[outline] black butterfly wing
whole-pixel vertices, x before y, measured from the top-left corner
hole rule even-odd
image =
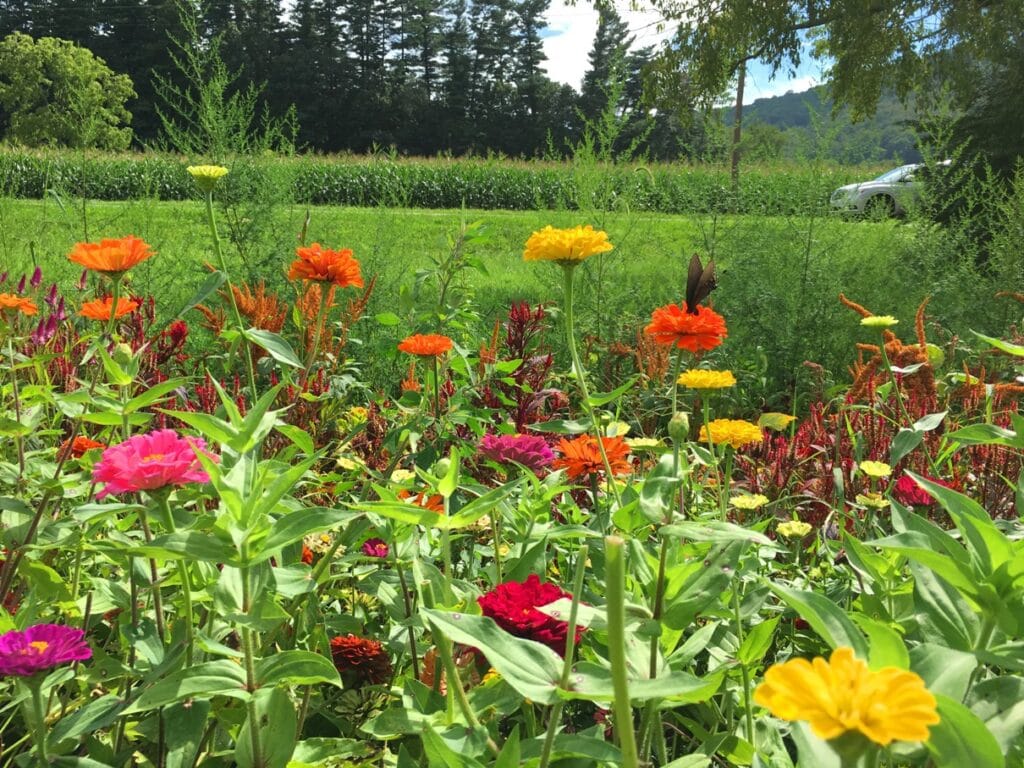
[[[706,266],[702,266],[699,255],[694,254],[689,265],[686,290],[686,300],[687,312],[691,314],[698,314],[697,307],[710,293],[717,285],[714,262],[712,258]]]

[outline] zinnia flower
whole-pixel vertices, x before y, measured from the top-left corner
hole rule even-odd
[[[561,455],[555,459],[552,465],[554,469],[566,468],[568,477],[572,480],[604,472],[605,467],[596,439],[590,435],[582,435],[571,440],[561,439],[556,447]],[[601,437],[612,475],[627,474],[632,468],[627,458],[629,447],[622,437]]]
[[[372,538],[364,542],[361,549],[364,554],[370,557],[379,558],[386,558],[389,553],[389,548],[387,544],[383,539],[377,538]]]
[[[730,498],[730,504],[738,509],[747,510],[755,510],[769,503],[769,499],[765,496],[761,494],[754,494],[745,493]]]
[[[444,514],[444,502],[443,497],[439,494],[428,495],[425,491],[416,493],[415,494],[407,490],[400,490],[397,494],[399,498],[408,503],[413,504],[427,510],[440,514]]]
[[[554,461],[554,455],[547,443],[541,436],[527,434],[503,435],[486,434],[479,443],[479,451],[484,457],[499,463],[518,463],[538,473]]]
[[[568,631],[568,623],[536,609],[563,598],[572,598],[571,594],[550,583],[541,583],[537,574],[530,574],[525,582],[507,582],[500,584],[477,600],[484,615],[490,617],[504,630],[515,636],[543,643],[560,655],[564,655]],[[584,629],[577,625],[575,633],[578,643]]]
[[[892,468],[887,464],[883,462],[870,460],[860,462],[859,467],[862,472],[870,477],[877,478],[888,477],[892,472]]]
[[[421,357],[437,357],[453,349],[453,342],[449,337],[437,334],[414,334],[401,341],[398,346],[399,351]]]
[[[193,482],[204,483],[209,482],[209,476],[202,470],[196,452],[202,452],[216,462],[219,458],[206,452],[204,439],[181,438],[174,430],[165,429],[132,437],[117,445],[107,448],[93,470],[93,481],[107,483],[95,498],[100,499],[107,495],[158,489],[171,485],[178,486]]]
[[[154,255],[149,245],[144,241],[131,235],[118,239],[104,239],[99,243],[77,243],[69,255],[69,260],[95,271],[117,274],[123,273]]]
[[[226,167],[215,165],[200,165],[196,166],[188,166],[187,171],[193,178],[197,186],[202,192],[207,193],[213,191],[219,181],[223,176],[227,175],[229,171]]]
[[[654,310],[651,321],[645,328],[645,334],[658,344],[669,345],[695,353],[701,350],[710,350],[720,345],[727,334],[724,318],[709,307],[698,305],[696,314],[689,313],[684,301],[681,306],[670,304]]]
[[[778,533],[784,537],[789,538],[803,538],[812,531],[812,525],[802,521],[789,520],[778,524],[777,529]]]
[[[0,293],[0,314],[6,314],[9,310],[12,314],[16,312],[28,316],[35,315],[38,311],[38,307],[32,299],[28,297],[24,297],[9,293]]]
[[[858,731],[875,743],[886,746],[895,740],[922,741],[929,739],[928,726],[939,723],[936,701],[918,674],[892,667],[871,671],[865,662],[855,658],[853,650],[847,646],[834,649],[828,662],[820,656],[811,661],[796,659],[769,668],[765,674],[765,680],[754,692],[754,701],[779,718],[789,721],[807,721],[814,735],[826,740],[835,738],[848,731]]]
[[[735,450],[749,444],[760,443],[763,439],[763,434],[760,428],[748,421],[727,419],[716,419],[701,427],[699,437],[700,442],[707,442],[710,429],[710,441],[716,445],[723,444],[731,445]]]
[[[935,503],[934,499],[907,474],[903,474],[897,481],[892,490],[892,495],[897,501],[905,506],[929,506]],[[949,483],[935,478],[925,478],[931,482],[946,487],[952,487]]]
[[[0,676],[15,676],[26,677],[59,665],[91,658],[92,651],[84,640],[84,630],[51,624],[41,624],[28,627],[24,631],[12,630],[0,636]]]
[[[736,385],[736,380],[731,371],[717,371],[698,369],[692,369],[683,373],[678,377],[677,384],[687,388],[702,390],[728,388]]]
[[[605,231],[595,230],[589,225],[557,230],[549,225],[540,230],[533,232],[527,241],[523,255],[524,261],[555,261],[565,265],[573,265],[595,254],[611,251],[614,247],[608,240]]]
[[[364,683],[375,684],[386,683],[392,676],[393,670],[390,658],[380,642],[370,639],[349,635],[333,637],[330,642],[332,658],[335,666],[345,681],[347,687]]]
[[[344,288],[349,287],[363,288],[364,284],[360,269],[360,263],[354,258],[351,249],[344,249],[337,251],[322,248],[319,243],[313,243],[310,247],[296,247],[297,259],[292,262],[288,274],[290,280],[298,279],[328,283]]]
[[[107,297],[103,299],[99,299],[83,303],[79,312],[80,316],[95,320],[106,321],[110,319],[113,302],[113,297]],[[133,311],[139,307],[139,302],[135,300],[119,297],[115,317],[119,318]]]
[[[70,452],[70,456],[76,459],[82,458],[86,452],[96,449],[103,449],[107,447],[104,443],[96,441],[84,436],[76,436],[73,441],[64,441],[60,447],[58,453],[58,457],[63,457],[65,453]]]
[[[885,329],[896,325],[899,321],[894,317],[890,315],[869,315],[861,319],[860,324],[866,327]]]

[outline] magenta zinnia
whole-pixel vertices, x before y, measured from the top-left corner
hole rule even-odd
[[[106,449],[93,471],[93,481],[107,483],[96,497],[100,499],[107,495],[158,489],[168,486],[179,486],[191,483],[205,483],[209,481],[208,475],[202,469],[196,453],[201,452],[215,462],[219,458],[205,451],[205,443],[202,439],[181,437],[173,430],[165,429],[133,437],[119,444]]]
[[[493,590],[477,599],[484,615],[491,618],[503,629],[515,636],[532,640],[546,645],[560,655],[565,653],[568,631],[567,622],[548,615],[536,609],[564,598],[572,598],[571,594],[550,583],[541,583],[537,574],[531,574],[524,583],[511,581],[497,585]],[[578,643],[584,629],[577,625],[575,635]]]
[[[550,465],[554,459],[554,455],[547,443],[541,436],[527,434],[503,435],[486,434],[479,443],[479,452],[486,458],[499,463],[517,463],[537,472]]]
[[[29,627],[23,631],[12,630],[0,636],[0,676],[16,676],[27,677],[59,665],[91,658],[93,652],[84,641],[84,634],[82,630],[54,624],[42,624]]]

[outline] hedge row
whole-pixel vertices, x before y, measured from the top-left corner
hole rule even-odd
[[[525,210],[564,209],[611,209],[617,207],[667,213],[706,213],[731,210],[742,213],[787,214],[825,205],[831,189],[865,175],[850,169],[803,167],[779,169],[747,168],[743,174],[737,200],[733,198],[727,171],[707,166],[627,164],[604,166],[465,159],[404,160],[387,157],[351,158],[300,157],[296,158],[247,158],[235,161],[222,191],[227,199],[272,190],[295,202],[318,205],[379,206],[444,209],[459,208]],[[181,157],[154,154],[106,155],[8,150],[0,152],[0,195],[39,199],[50,191],[101,200],[157,199],[178,200],[197,196]]]

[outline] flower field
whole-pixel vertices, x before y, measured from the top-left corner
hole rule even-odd
[[[753,319],[716,308],[716,271],[709,254],[694,256],[672,302],[648,308],[635,344],[612,365],[596,357],[576,319],[584,263],[617,255],[614,238],[589,224],[539,228],[522,243],[522,256],[551,292],[543,303],[506,306],[482,336],[456,315],[420,312],[395,348],[405,376],[382,388],[358,380],[359,365],[372,353],[355,336],[378,284],[354,247],[301,241],[279,264],[283,290],[238,278],[225,258],[215,200],[227,171],[214,165],[188,169],[204,200],[211,265],[184,312],[159,323],[161,296],[135,295],[132,272],[174,255],[131,235],[77,243],[66,256],[78,284],[48,283],[42,270],[0,276],[0,716],[0,768],[7,766],[429,766],[871,768],[1024,766],[1024,425],[1024,341],[1018,326],[936,345],[927,302],[892,317],[857,303],[856,285],[837,300],[858,340],[846,380],[805,407],[735,411],[746,376],[711,363]],[[1024,296],[1010,292],[993,299],[1020,307]]]

